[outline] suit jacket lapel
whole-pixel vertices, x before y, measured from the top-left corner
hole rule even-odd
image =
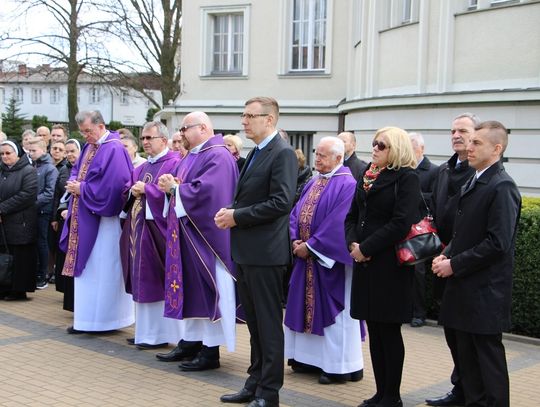
[[[255,161],[250,165],[251,160],[255,150],[255,148],[252,149],[246,158],[246,161],[239,176],[239,180],[236,188],[235,197],[238,193],[242,184],[248,179],[257,167],[261,166],[263,162],[267,160],[273,148],[279,140],[280,138],[279,134],[277,134],[268,145],[259,152],[257,156]]]

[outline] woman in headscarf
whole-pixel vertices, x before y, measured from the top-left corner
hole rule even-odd
[[[8,251],[13,257],[12,269],[13,273],[12,283],[8,286],[0,287],[0,298],[7,300],[27,300],[26,292],[34,292],[36,287],[37,243],[37,217],[36,204],[38,189],[38,182],[36,170],[30,163],[23,148],[16,141],[7,140],[0,143],[0,219],[7,241],[7,249],[4,244],[0,233],[0,251],[4,252]]]

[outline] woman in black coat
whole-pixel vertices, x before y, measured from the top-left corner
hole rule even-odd
[[[35,206],[37,198],[38,186],[37,172],[30,163],[22,147],[15,141],[8,140],[0,143],[0,153],[2,161],[0,165],[0,218],[6,235],[9,251],[13,256],[13,281],[10,287],[0,287],[0,298],[7,300],[23,300],[27,298],[26,293],[35,291],[36,281],[37,249],[36,245],[37,233],[37,212]],[[0,250],[6,251],[2,243]]]
[[[367,322],[369,336],[370,350],[377,391],[375,395],[362,403],[361,407],[382,406],[402,406],[400,387],[405,352],[401,332],[401,324],[411,321],[412,307],[412,289],[413,267],[398,266],[394,245],[405,238],[412,225],[420,220],[419,203],[421,194],[418,176],[414,170],[416,162],[408,134],[403,129],[387,127],[377,131],[373,140],[372,162],[358,182],[355,195],[345,222],[346,239],[351,255],[355,259],[351,295],[351,317]]]

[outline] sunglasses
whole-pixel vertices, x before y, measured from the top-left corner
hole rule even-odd
[[[203,124],[201,123],[198,123],[194,124],[182,126],[178,131],[182,134],[186,132],[185,131],[189,129],[197,126],[201,126]]]
[[[384,151],[387,147],[389,148],[391,148],[384,143],[385,142],[379,141],[374,141],[372,142],[372,146],[373,148],[377,147],[379,151]]]

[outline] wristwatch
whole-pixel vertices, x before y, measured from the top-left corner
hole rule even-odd
[[[175,193],[177,185],[173,185],[169,190],[168,194],[172,196],[176,194]]]

